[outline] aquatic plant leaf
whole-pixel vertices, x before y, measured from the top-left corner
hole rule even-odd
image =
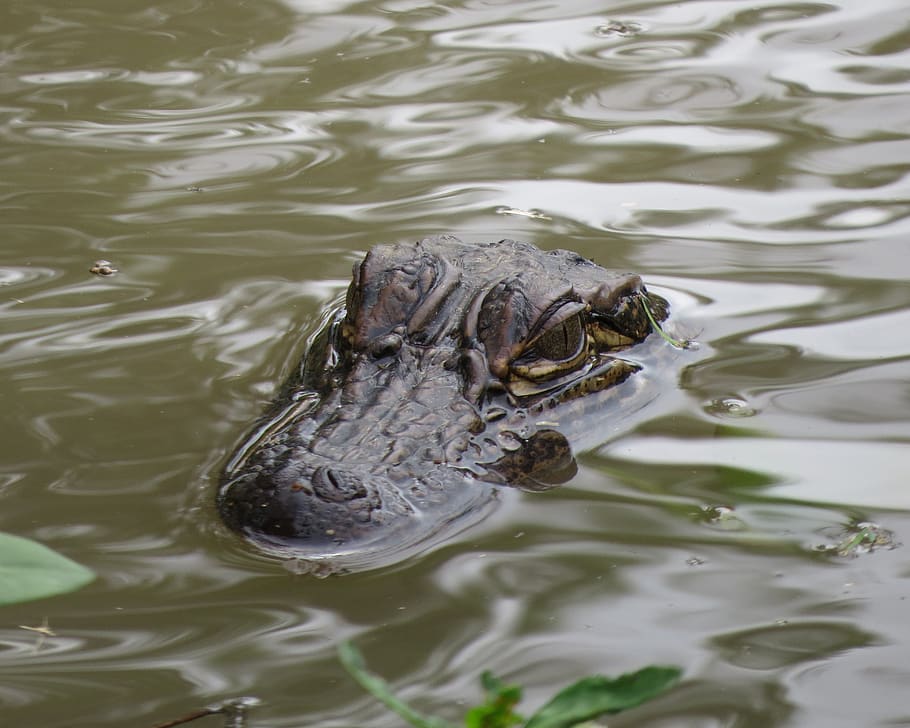
[[[348,641],[343,641],[338,648],[339,659],[344,667],[361,686],[390,709],[416,728],[455,728],[451,724],[441,719],[423,715],[395,696],[388,685],[384,680],[367,669],[361,653]]]
[[[0,533],[0,605],[14,604],[66,593],[84,586],[95,578],[95,574],[89,569],[35,541],[6,533]]]
[[[524,719],[512,710],[522,697],[522,688],[518,685],[505,683],[488,670],[481,675],[481,682],[486,692],[486,701],[468,711],[464,720],[466,728],[508,728],[523,723]]]
[[[613,679],[602,676],[589,676],[564,689],[545,705],[525,724],[525,728],[568,728],[606,713],[616,713],[636,706],[666,691],[681,676],[681,670],[676,667],[650,666],[636,672],[625,674]]]

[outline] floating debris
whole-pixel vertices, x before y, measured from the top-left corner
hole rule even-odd
[[[38,652],[41,648],[48,637],[54,637],[58,635],[51,629],[48,622],[48,618],[45,616],[40,626],[34,626],[19,625],[19,628],[25,630],[39,634],[34,650]]]
[[[193,722],[201,718],[219,714],[224,716],[223,728],[245,728],[248,724],[246,718],[249,710],[262,704],[261,699],[254,697],[241,697],[223,701],[192,712],[179,718],[155,725],[153,728],[173,728]]]
[[[100,276],[110,276],[119,272],[119,269],[113,266],[112,262],[101,259],[96,261],[95,261],[89,271],[93,274]]]
[[[595,28],[595,34],[601,37],[617,36],[624,37],[631,37],[637,35],[642,32],[644,28],[640,24],[632,22],[616,21],[609,21]]]
[[[855,522],[831,535],[838,540],[832,544],[822,544],[815,547],[817,551],[842,557],[854,557],[870,553],[879,549],[893,549],[901,545],[896,540],[893,532],[873,522]]]

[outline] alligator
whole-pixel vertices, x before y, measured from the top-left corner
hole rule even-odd
[[[642,390],[632,386],[643,366],[630,356],[667,315],[667,301],[646,290],[639,276],[610,272],[572,251],[539,249],[530,243],[507,240],[471,245],[447,235],[412,243],[375,246],[355,267],[346,298],[309,342],[307,353],[267,414],[227,462],[217,494],[217,506],[224,523],[264,552],[294,560],[315,573],[358,571],[399,562],[485,517],[505,485],[535,491],[563,483],[576,472],[570,431],[608,430],[623,410],[616,404]]]

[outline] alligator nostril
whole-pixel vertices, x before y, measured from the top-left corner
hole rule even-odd
[[[375,359],[396,355],[401,348],[403,341],[400,335],[394,333],[390,333],[376,339],[370,343],[369,350],[371,356]]]
[[[367,490],[360,478],[351,473],[325,466],[315,469],[311,479],[314,494],[322,500],[338,503],[366,497]]]

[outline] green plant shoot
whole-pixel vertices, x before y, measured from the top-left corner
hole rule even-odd
[[[486,693],[486,701],[482,704],[470,709],[466,715],[464,720],[466,728],[509,728],[524,723],[524,719],[513,710],[522,697],[522,688],[517,685],[504,683],[489,671],[485,671],[480,678]]]
[[[526,721],[514,709],[522,697],[522,688],[518,685],[505,683],[487,670],[480,678],[486,694],[485,702],[469,710],[464,719],[465,728],[512,728],[519,725],[525,728],[568,728],[582,725],[605,713],[617,713],[639,705],[665,692],[680,678],[681,670],[676,667],[650,666],[633,673],[625,674],[613,679],[597,675],[584,678],[562,690]],[[416,728],[455,728],[446,721],[421,714],[393,695],[387,683],[367,670],[361,655],[350,642],[344,641],[338,648],[340,660],[349,673],[369,692]]]
[[[642,296],[642,307],[654,331],[658,333],[665,341],[676,348],[683,349],[688,349],[693,347],[693,342],[688,339],[678,339],[674,338],[665,332],[661,326],[654,317],[650,307],[650,302],[646,296]]]
[[[344,641],[339,645],[338,654],[343,666],[362,687],[388,707],[416,728],[454,728],[451,724],[441,719],[425,716],[412,708],[394,695],[388,685],[383,679],[368,671],[360,653],[350,642]]]

